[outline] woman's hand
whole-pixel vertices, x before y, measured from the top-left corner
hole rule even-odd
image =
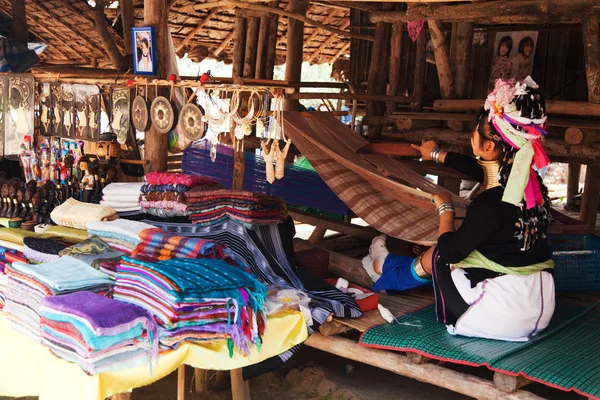
[[[433,149],[438,148],[439,148],[438,144],[436,142],[431,140],[427,141],[426,140],[422,140],[422,144],[420,145],[412,144],[411,146],[415,149],[420,151],[422,156],[422,159],[426,161],[431,160],[431,159],[430,155]]]
[[[452,203],[452,196],[450,192],[442,192],[437,194],[433,195],[433,199],[437,208],[438,208],[444,203]]]

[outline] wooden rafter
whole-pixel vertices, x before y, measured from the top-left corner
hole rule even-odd
[[[310,47],[310,45],[312,42],[320,32],[321,30],[318,28],[314,28],[313,32],[311,34],[305,41],[305,45],[306,47]],[[337,14],[338,10],[333,10],[322,22],[322,23],[327,24],[329,24],[335,15]]]
[[[321,45],[318,49],[313,52],[309,58],[309,60],[313,60],[314,59],[337,38],[337,35],[333,34],[331,34]],[[350,21],[348,20],[339,28],[344,29],[346,28],[350,25]]]
[[[179,9],[180,12],[193,12],[208,8],[232,5],[242,9],[250,10],[269,13],[275,13],[290,18],[298,20],[310,25],[329,31],[338,35],[342,36],[371,41],[375,40],[373,36],[359,34],[339,29],[314,20],[303,15],[276,8],[255,4],[248,3],[238,0],[221,0],[215,2],[185,6]]]
[[[178,52],[194,38],[204,27],[217,13],[222,10],[218,8],[213,8],[206,16],[176,47],[176,52]]]
[[[213,57],[218,57],[220,53],[224,50],[234,37],[236,32],[232,31],[227,36],[219,45],[214,51],[213,53]]]
[[[338,52],[337,54],[330,59],[329,63],[332,64],[336,61],[350,48],[351,43],[349,42],[347,42]]]
[[[123,69],[125,64],[123,56],[120,52],[109,32],[104,11],[104,0],[96,0],[96,4],[94,8],[94,23],[96,32],[98,33],[103,46],[114,67],[118,69]]]

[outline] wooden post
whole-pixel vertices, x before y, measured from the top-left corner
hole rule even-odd
[[[178,368],[178,372],[177,391],[177,400],[185,400],[185,365],[180,365]]]
[[[194,374],[195,392],[198,394],[204,394],[208,391],[209,371],[204,369],[196,368],[194,370]]]
[[[450,61],[454,74],[454,85],[457,98],[465,98],[466,94],[468,79],[468,72],[470,61],[474,31],[474,24],[471,22],[458,22],[452,24],[452,32],[450,54]]]
[[[247,25],[245,49],[243,73],[243,77],[248,78],[255,78],[256,65],[257,59],[257,49],[259,28],[260,18],[253,16],[247,17]]]
[[[397,96],[398,94],[400,77],[400,70],[402,47],[402,38],[404,26],[402,22],[392,24],[391,49],[389,72],[389,90],[388,94],[391,96]],[[397,110],[397,104],[392,102],[388,103],[388,114],[389,114]]]
[[[260,79],[264,79],[265,75],[265,56],[267,52],[267,38],[269,31],[270,17],[266,15],[260,17],[260,27],[258,36],[257,51],[256,59],[255,78]]]
[[[267,45],[265,57],[265,72],[264,79],[273,79],[274,68],[276,60],[276,49],[278,34],[278,30],[279,14],[273,14],[269,16],[269,21],[268,36]],[[269,3],[269,6],[274,8],[278,7],[278,2],[274,1]]]
[[[233,400],[251,400],[249,382],[243,380],[242,369],[235,369],[230,371],[231,381],[232,396]]]
[[[24,0],[12,0],[12,27],[11,34],[14,40],[26,46],[27,46],[28,42],[28,26],[26,18],[26,9]]]
[[[447,45],[440,21],[434,20],[429,20],[428,24],[430,31],[434,52],[441,93],[442,98],[454,98],[456,95],[450,61],[447,50]]]
[[[94,8],[94,21],[96,32],[99,36],[102,44],[106,52],[108,57],[115,68],[119,70],[123,69],[124,65],[124,60],[108,30],[108,27],[104,10],[105,7],[104,0],[96,0],[96,4]]]
[[[125,51],[124,53],[126,57],[131,57],[133,51],[132,48],[132,36],[131,29],[134,25],[134,19],[133,0],[120,0],[119,3],[121,11],[121,17]]]
[[[234,26],[234,31],[235,33],[234,37],[233,58],[232,77],[237,78],[242,77],[243,73],[244,65],[245,37],[246,37],[246,19],[240,16],[238,12],[236,11]]]
[[[579,185],[581,168],[581,164],[570,163],[568,166],[568,172],[567,195],[567,200],[566,207],[569,208],[573,207],[575,197],[579,192]]]
[[[301,82],[301,75],[303,59],[304,22],[296,19],[288,18],[287,45],[286,63],[285,80],[289,82]],[[308,2],[303,0],[290,0],[289,5],[289,11],[296,14],[305,15],[308,8]],[[284,101],[284,110],[289,111],[297,111],[299,107],[299,101],[290,99]]]
[[[144,26],[153,26],[155,30],[155,41],[156,51],[160,56],[156,58],[157,72],[157,78],[166,79],[170,74],[174,74],[178,75],[176,57],[168,26],[168,15],[167,0],[144,0]],[[146,169],[146,173],[155,171],[162,172],[167,171],[168,139],[168,135],[159,133],[152,127],[145,133],[145,159],[149,161]]]
[[[389,23],[381,22],[377,22],[375,28],[375,40],[372,51],[367,86],[367,94],[374,95],[385,95],[387,82],[390,51],[390,43],[391,27]],[[383,115],[385,111],[385,103],[380,101],[367,101],[366,106],[366,115],[370,117]],[[381,137],[382,130],[380,126],[370,126],[366,136],[373,139]],[[382,5],[384,10],[390,10],[394,8],[393,4],[386,3]]]
[[[232,122],[230,133],[232,139],[232,143],[234,148],[234,167],[232,185],[232,189],[237,190],[243,190],[243,185],[245,170],[245,163],[243,147],[244,143],[244,140],[238,141],[235,137],[233,131],[236,123]]]
[[[590,9],[590,12],[582,18],[582,30],[584,42],[584,49],[588,95],[588,101],[592,103],[600,103],[600,53],[598,15]],[[596,229],[596,222],[598,211],[598,204],[600,200],[600,165],[587,165],[584,190],[580,214],[580,220],[587,223],[590,232],[593,233]]]
[[[416,42],[416,56],[414,76],[413,98],[412,109],[413,112],[418,112],[422,111],[422,106],[424,94],[426,62],[426,47],[427,43],[426,34],[426,27],[424,26],[419,35]]]

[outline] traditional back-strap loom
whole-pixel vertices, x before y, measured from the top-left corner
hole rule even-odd
[[[431,195],[446,190],[388,155],[359,154],[359,150],[365,147],[369,142],[344,125],[334,117],[317,113],[306,117],[297,112],[285,112],[283,121],[285,133],[308,159],[323,179],[354,213],[378,230],[393,237],[425,245],[433,245],[437,240],[438,220],[435,208],[431,202]],[[456,205],[466,205],[467,201],[453,194],[453,200]],[[459,217],[462,210],[458,209]]]

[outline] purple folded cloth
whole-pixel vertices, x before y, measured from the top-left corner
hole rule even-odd
[[[155,336],[158,327],[148,312],[141,308],[134,305],[107,298],[98,294],[86,291],[79,291],[71,294],[47,297],[42,300],[41,305],[43,309],[49,312],[67,314],[75,317],[85,324],[97,335],[115,335],[131,329],[139,323],[142,323],[144,328],[149,332],[151,337]]]

